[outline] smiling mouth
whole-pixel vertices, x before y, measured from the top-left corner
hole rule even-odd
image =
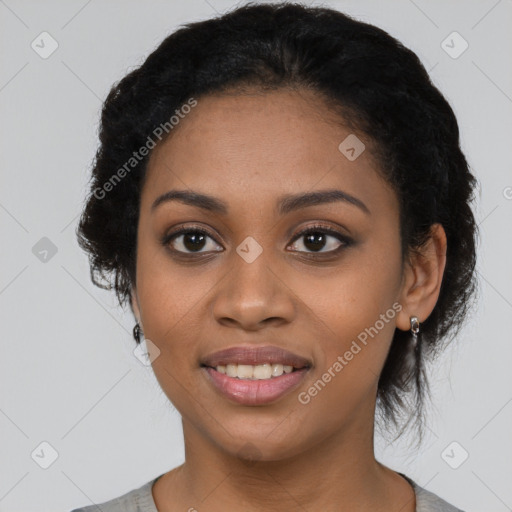
[[[311,367],[307,365],[296,367],[279,363],[264,363],[256,365],[235,364],[218,365],[214,367],[204,364],[200,365],[207,380],[216,391],[233,403],[246,406],[262,406],[274,403],[297,388],[306,377]]]
[[[233,364],[219,365],[214,367],[205,365],[201,365],[206,368],[210,368],[229,377],[236,378],[242,380],[266,380],[280,377],[285,374],[289,374],[302,369],[309,369],[309,366],[303,366],[300,368],[289,365],[285,365],[277,363],[267,363],[255,365],[243,364],[238,364]]]

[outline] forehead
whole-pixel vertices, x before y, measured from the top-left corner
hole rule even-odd
[[[199,98],[195,107],[181,119],[168,138],[154,149],[149,161],[142,200],[148,207],[148,201],[170,189],[190,189],[224,198],[229,202],[243,207],[252,198],[261,205],[267,201],[273,202],[277,196],[333,187],[340,188],[368,203],[394,201],[394,194],[377,172],[377,165],[370,149],[373,144],[361,134],[355,134],[325,101],[309,91],[278,90],[270,92],[247,92],[207,96]],[[354,160],[349,159],[338,147],[346,140],[365,143],[365,150]]]

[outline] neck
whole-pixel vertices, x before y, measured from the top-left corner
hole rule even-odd
[[[185,442],[185,463],[174,471],[172,481],[166,485],[166,503],[180,503],[184,510],[207,510],[211,512],[242,509],[247,512],[254,512],[264,510],[271,512],[290,508],[309,510],[332,510],[334,504],[339,511],[392,510],[397,503],[403,504],[408,491],[410,501],[412,488],[398,475],[375,460],[374,449],[373,407],[340,430],[327,437],[320,430],[317,437],[318,442],[278,460],[268,460],[263,441],[258,445],[259,460],[245,460],[236,455],[241,448],[235,449],[235,455],[220,448],[184,418],[183,423]],[[157,502],[158,510],[167,510],[162,504]],[[414,509],[403,508],[403,512]]]

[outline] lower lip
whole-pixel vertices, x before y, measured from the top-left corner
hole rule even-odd
[[[239,404],[246,405],[263,405],[275,401],[296,388],[306,375],[308,368],[299,369],[290,373],[268,379],[254,380],[233,378],[221,373],[210,367],[203,367],[207,374],[211,383],[227,398]]]

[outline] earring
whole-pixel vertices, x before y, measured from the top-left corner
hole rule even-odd
[[[420,328],[420,324],[418,319],[415,315],[410,317],[411,328],[411,332],[413,336],[413,346],[416,347],[417,345],[418,339],[418,335]]]
[[[142,332],[142,331],[138,322],[137,322],[134,327],[133,330],[133,336],[135,340],[139,345]]]

